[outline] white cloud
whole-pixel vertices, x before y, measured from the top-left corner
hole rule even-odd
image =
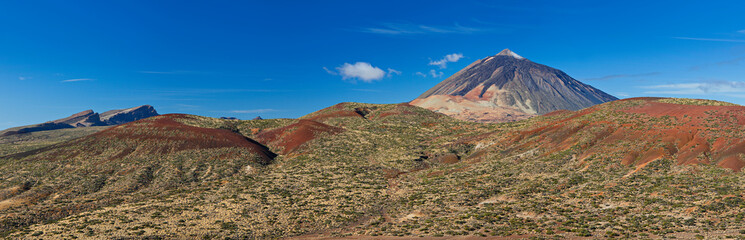
[[[739,30],[738,33],[740,33],[745,34],[745,29],[741,30]]]
[[[444,73],[442,72],[438,72],[434,70],[430,70],[429,74],[434,78],[438,78],[443,76]]]
[[[454,54],[449,54],[442,58],[442,59],[435,61],[430,61],[429,65],[433,65],[438,66],[443,69],[447,67],[447,63],[452,62],[456,62],[463,58],[463,55],[459,53],[452,53]]]
[[[21,76],[17,78],[22,81],[32,79],[32,77],[27,77]]]
[[[396,75],[401,75],[402,72],[391,68],[388,68],[387,71],[387,76],[390,77],[395,74]]]
[[[368,83],[378,80],[380,80],[386,76],[386,71],[385,71],[366,62],[357,62],[353,64],[345,63],[341,66],[336,68],[337,72],[329,71],[331,70],[326,69],[330,74],[335,75],[341,75],[343,80],[352,79],[358,79]],[[389,72],[389,74],[393,73],[398,71],[394,70]]]
[[[84,78],[80,78],[76,79],[71,79],[60,81],[64,83],[65,82],[71,82],[88,81],[93,81],[96,79]]]
[[[643,86],[640,88],[649,89],[651,90],[643,93],[650,94],[684,94],[697,95],[721,93],[745,93],[745,82],[727,81],[711,81],[713,82],[693,83],[667,84],[659,85]]]
[[[443,76],[444,74],[443,72],[439,72],[434,70],[430,70],[430,71],[426,73],[420,72],[415,72],[415,75],[426,78],[427,77],[439,78]]]

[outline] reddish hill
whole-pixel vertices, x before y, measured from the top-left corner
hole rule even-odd
[[[518,152],[533,149],[541,149],[545,155],[576,148],[579,160],[606,159],[618,160],[622,164],[643,167],[648,163],[662,158],[673,159],[678,165],[699,164],[713,164],[739,172],[745,165],[745,142],[745,106],[717,106],[710,101],[692,102],[688,100],[649,98],[635,98],[616,101],[573,112],[556,112],[537,119],[535,124],[525,130],[510,132],[499,137],[498,144]],[[688,101],[683,103],[675,101]]]
[[[198,117],[178,114],[170,114],[145,119],[113,127],[88,136],[67,141],[32,151],[6,156],[0,167],[3,172],[0,188],[21,189],[17,191],[0,192],[0,201],[7,204],[0,204],[0,233],[12,228],[65,217],[80,212],[99,208],[123,201],[137,201],[165,193],[169,190],[209,181],[218,180],[241,174],[252,174],[262,169],[261,165],[269,164],[276,155],[259,143],[230,130],[206,128],[189,125],[184,123],[196,124],[209,123]]]
[[[246,149],[257,156],[257,162],[268,164],[276,155],[259,143],[229,130],[205,128],[190,126],[178,121],[180,119],[189,119],[189,115],[177,114],[168,114],[160,116],[153,117],[107,129],[89,136],[34,151],[19,154],[15,157],[31,156],[31,159],[44,158],[71,158],[79,155],[89,157],[99,156],[114,160],[130,156],[163,155],[186,150],[191,150],[225,148],[231,148]],[[32,156],[38,153],[45,153],[37,156]]]
[[[281,154],[287,154],[293,152],[305,143],[310,141],[318,137],[322,134],[328,134],[333,135],[344,131],[343,128],[328,125],[310,120],[302,119],[297,122],[286,126],[258,133],[256,139],[260,142],[270,146],[281,148]]]

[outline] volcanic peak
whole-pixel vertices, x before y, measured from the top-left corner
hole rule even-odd
[[[510,56],[521,60],[525,59],[525,58],[508,49],[505,49],[503,50],[494,56]]]

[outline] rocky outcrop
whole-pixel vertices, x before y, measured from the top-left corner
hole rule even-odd
[[[101,121],[98,113],[96,113],[91,110],[88,110],[74,114],[69,117],[52,121],[53,123],[60,124],[67,124],[73,127],[82,127],[99,126],[103,126],[108,125]]]
[[[101,120],[108,125],[116,125],[130,122],[150,117],[159,115],[153,107],[149,105],[143,105],[137,107],[117,110],[113,110],[105,112],[100,115]]]

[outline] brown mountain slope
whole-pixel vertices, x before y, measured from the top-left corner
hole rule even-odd
[[[237,174],[254,172],[262,166],[271,163],[276,154],[257,142],[229,130],[199,127],[186,124],[201,121],[197,118],[179,114],[167,114],[113,127],[94,134],[26,152],[5,156],[0,163],[0,214],[0,232],[43,221],[53,220],[79,212],[127,201],[139,201],[144,196],[156,196],[165,191],[205,181],[217,180]]]
[[[577,110],[617,99],[609,94],[574,79],[562,71],[540,64],[532,62],[506,49],[496,55],[478,60],[433,87],[411,102],[411,104],[447,114],[460,119],[487,122],[496,122],[513,121],[558,110]]]
[[[256,137],[257,141],[274,148],[281,149],[281,154],[287,154],[293,152],[305,143],[325,134],[333,135],[345,131],[342,128],[330,126],[325,124],[310,120],[306,120],[302,119],[295,123],[282,127],[258,133]]]
[[[190,126],[179,121],[191,119],[188,115],[178,114],[168,114],[115,127],[78,139],[52,146],[27,152],[9,156],[11,158],[16,158],[30,156],[29,160],[52,160],[73,158],[79,156],[90,158],[101,156],[107,157],[112,156],[111,160],[115,160],[120,158],[171,154],[186,150],[192,150],[222,148],[236,148],[245,149],[257,155],[257,161],[265,164],[270,162],[275,155],[265,147],[255,141],[225,129],[215,129]]]
[[[496,138],[484,141],[476,141],[481,144],[503,146],[511,152],[522,152],[536,150],[545,156],[568,150],[576,152],[576,157],[581,161],[607,160],[626,165],[636,166],[637,170],[656,160],[663,159],[673,159],[678,165],[705,164],[712,164],[738,171],[745,165],[745,138],[742,134],[745,130],[745,107],[720,102],[656,98],[631,98],[607,103],[578,111],[565,111],[548,114],[535,120],[531,126],[515,131],[502,133]]]

